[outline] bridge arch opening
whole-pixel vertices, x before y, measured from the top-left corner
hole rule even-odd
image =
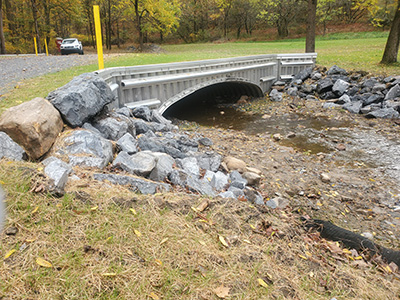
[[[183,120],[189,120],[193,121],[196,119],[196,115],[207,114],[214,114],[219,108],[236,103],[243,95],[248,96],[251,98],[259,98],[264,96],[261,87],[244,79],[232,78],[224,78],[214,82],[203,83],[197,86],[182,92],[170,99],[160,108],[160,112],[167,118],[175,118]]]

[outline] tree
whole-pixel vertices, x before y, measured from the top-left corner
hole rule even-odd
[[[3,4],[3,0],[0,0],[0,54],[6,54],[5,39],[4,33],[3,20],[3,12],[2,14],[3,8],[2,10]]]
[[[386,64],[394,63],[397,62],[397,58],[398,54],[400,37],[400,0],[397,0],[397,7],[393,21],[391,27],[385,48],[381,63]]]
[[[307,26],[306,39],[306,53],[310,53],[315,52],[315,45],[316,25],[316,18],[317,4],[317,0],[307,0],[308,4]]]
[[[289,34],[289,27],[290,23],[294,21],[296,17],[302,4],[302,1],[292,0],[281,0],[277,1],[273,0],[265,0],[264,3],[264,9],[260,13],[260,18],[264,19],[270,24],[276,26],[278,32],[278,36],[281,38],[287,37]]]

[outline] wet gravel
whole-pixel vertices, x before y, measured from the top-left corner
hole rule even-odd
[[[13,88],[25,79],[41,76],[47,74],[56,72],[73,67],[78,66],[91,64],[97,62],[97,55],[93,54],[86,55],[50,56],[39,55],[41,56],[29,55],[20,55],[0,56],[0,96]]]

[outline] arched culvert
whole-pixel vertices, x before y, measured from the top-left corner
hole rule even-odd
[[[168,100],[159,108],[159,112],[165,116],[173,116],[175,111],[193,109],[201,105],[216,105],[226,103],[235,103],[243,94],[254,98],[263,97],[263,93],[261,87],[243,78],[231,78],[226,78],[216,79],[210,82],[205,82],[190,88],[176,95]]]

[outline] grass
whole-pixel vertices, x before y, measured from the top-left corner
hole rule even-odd
[[[386,280],[376,268],[357,269],[345,263],[339,265],[325,252],[325,242],[306,242],[300,228],[295,225],[297,217],[290,212],[260,211],[247,203],[206,198],[198,196],[176,193],[160,194],[152,196],[138,195],[122,187],[108,187],[103,184],[88,181],[89,186],[84,189],[76,186],[69,186],[69,193],[60,199],[41,193],[32,193],[30,189],[42,181],[37,165],[26,163],[4,163],[0,165],[0,179],[8,193],[9,224],[18,228],[19,232],[14,236],[0,235],[0,298],[13,299],[218,299],[216,289],[222,286],[228,289],[227,299],[323,299],[335,297],[339,299],[392,299],[400,292],[395,281]],[[190,208],[196,206],[206,200],[210,204],[205,212],[198,214]],[[266,220],[274,225],[275,235],[269,236],[264,225]],[[37,263],[37,258],[42,258],[51,264],[45,268]],[[11,249],[17,250],[9,258],[3,259]],[[221,243],[220,237],[224,238],[228,246]],[[258,282],[263,278],[264,286]],[[310,260],[300,257],[309,256]]]

